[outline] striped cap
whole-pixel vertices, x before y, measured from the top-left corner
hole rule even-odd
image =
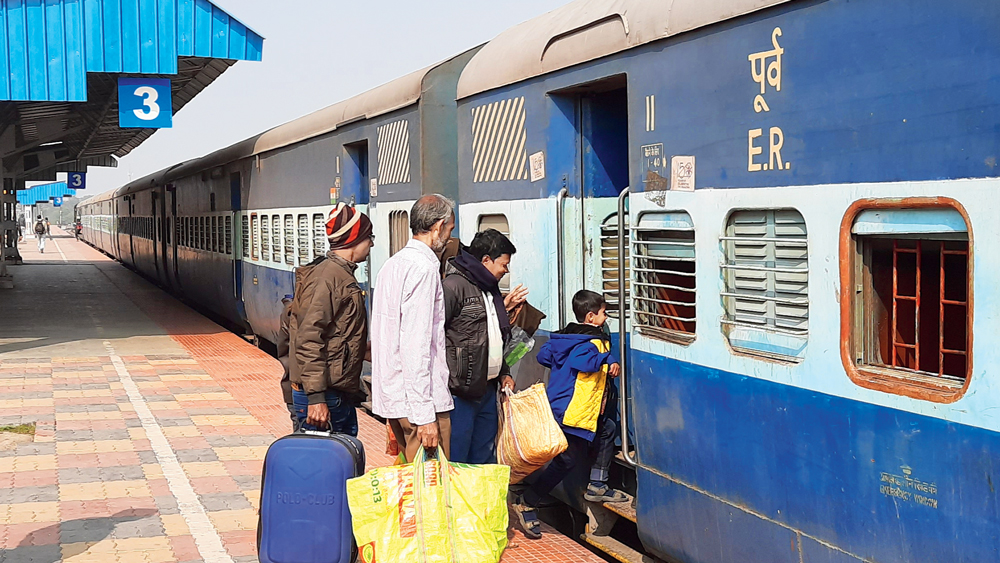
[[[365,214],[358,211],[353,207],[341,202],[329,215],[326,229],[330,245],[330,250],[338,250],[352,247],[371,236],[373,228],[370,220]]]

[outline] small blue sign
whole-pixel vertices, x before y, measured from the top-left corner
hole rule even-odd
[[[70,172],[67,176],[67,186],[72,189],[77,190],[82,190],[86,189],[86,172]]]
[[[52,202],[54,207],[61,207],[63,203],[63,198],[61,197],[55,197],[57,198],[53,198]]]
[[[119,126],[123,128],[172,128],[172,110],[171,87],[169,79],[138,78],[119,78]]]

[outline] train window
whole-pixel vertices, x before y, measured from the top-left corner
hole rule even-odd
[[[286,265],[294,266],[295,264],[296,251],[295,238],[295,224],[293,215],[287,214],[284,217],[284,257]]]
[[[216,252],[220,252],[221,250],[219,243],[219,235],[218,216],[212,216],[211,219],[211,242],[210,240],[211,251]]]
[[[266,261],[270,261],[270,225],[269,216],[265,215],[261,215],[260,232],[261,256],[261,260]]]
[[[251,258],[251,250],[250,243],[251,245],[250,230],[250,221],[249,216],[243,214],[241,218],[241,238],[242,250],[241,254],[243,259]]]
[[[600,229],[602,285],[602,291],[607,304],[607,315],[612,318],[619,318],[619,282],[618,277],[619,255],[618,215],[616,211],[602,222]],[[630,235],[627,228],[628,216],[626,211],[626,229],[624,233],[624,259],[626,271],[625,293],[626,317],[628,313],[629,291],[630,291],[629,254],[630,245],[629,240]]]
[[[271,215],[271,238],[272,262],[281,263],[282,234],[281,229],[281,217],[278,215]]]
[[[722,267],[725,288],[721,295],[725,313],[722,323],[724,333],[733,349],[780,360],[802,360],[808,339],[808,248],[806,224],[799,211],[783,209],[779,210],[750,210],[733,212],[728,219],[726,234],[721,240],[726,260]]]
[[[251,214],[250,241],[250,251],[252,260],[257,260],[259,251],[258,250],[257,241],[261,238],[258,232],[259,226],[259,220],[256,214]]]
[[[203,217],[199,217],[199,244],[198,248],[201,250],[208,250],[207,239],[208,240],[206,222],[207,224],[207,217],[201,216]]]
[[[300,214],[297,219],[298,249],[299,265],[309,264],[310,260],[311,235],[308,216],[304,214]]]
[[[631,256],[634,279],[632,283],[632,301],[633,321],[635,329],[644,335],[681,344],[690,344],[695,338],[696,326],[695,230],[690,216],[687,212],[644,213],[633,233]]]
[[[481,232],[488,229],[494,229],[500,232],[509,238],[510,236],[510,231],[508,219],[504,214],[490,214],[488,215],[481,215],[479,219],[478,231]],[[499,285],[501,292],[509,292],[510,288],[510,274],[508,273],[500,280]]]
[[[972,251],[970,231],[966,218],[958,205],[944,206],[938,201],[915,200],[913,208],[890,207],[899,203],[866,202],[874,207],[858,210],[849,226],[851,236],[841,244],[852,244],[845,255],[853,257],[852,265],[845,270],[852,278],[841,281],[854,292],[841,297],[850,309],[842,317],[843,344],[854,364],[847,366],[852,378],[863,386],[929,400],[950,401],[965,387],[971,371],[972,329]]]
[[[407,245],[410,238],[410,234],[408,212],[404,210],[390,211],[389,220],[389,253],[390,257]]]
[[[233,235],[232,230],[233,228],[231,216],[224,216],[224,249],[226,255],[233,255]]]
[[[327,253],[328,241],[326,231],[325,218],[323,214],[313,214],[313,252],[315,257],[323,256]]]

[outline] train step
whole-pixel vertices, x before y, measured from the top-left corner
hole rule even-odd
[[[644,554],[609,536],[601,536],[590,533],[586,533],[581,536],[582,540],[618,561],[622,563],[662,563],[660,560]]]
[[[626,494],[629,498],[628,502],[619,502],[615,503],[609,502],[603,503],[604,508],[634,523],[637,523],[637,517],[634,497]]]

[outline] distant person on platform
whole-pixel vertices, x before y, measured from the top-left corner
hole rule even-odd
[[[41,215],[37,216],[37,221],[34,227],[34,232],[37,240],[38,250],[40,253],[44,253],[46,228],[45,224]]]
[[[357,404],[359,400],[363,363],[369,355],[367,314],[364,294],[354,275],[359,263],[367,259],[374,240],[372,224],[367,216],[351,206],[342,203],[330,214],[326,227],[330,250],[325,256],[297,269],[294,297],[289,325],[290,351],[290,377],[296,416],[304,430],[325,429],[354,436],[358,434]]]
[[[50,239],[52,238],[51,231],[51,226],[50,221],[48,217],[46,217],[45,220],[45,231],[46,236]]]
[[[423,447],[432,452],[440,445],[447,457],[450,451],[450,412],[454,406],[448,383],[449,373],[446,357],[445,308],[438,255],[447,245],[455,224],[454,203],[440,194],[422,196],[410,210],[410,227],[413,238],[384,264],[378,275],[373,301],[372,333],[373,348],[372,395],[374,413],[388,420],[399,447],[409,462],[414,461]]]

